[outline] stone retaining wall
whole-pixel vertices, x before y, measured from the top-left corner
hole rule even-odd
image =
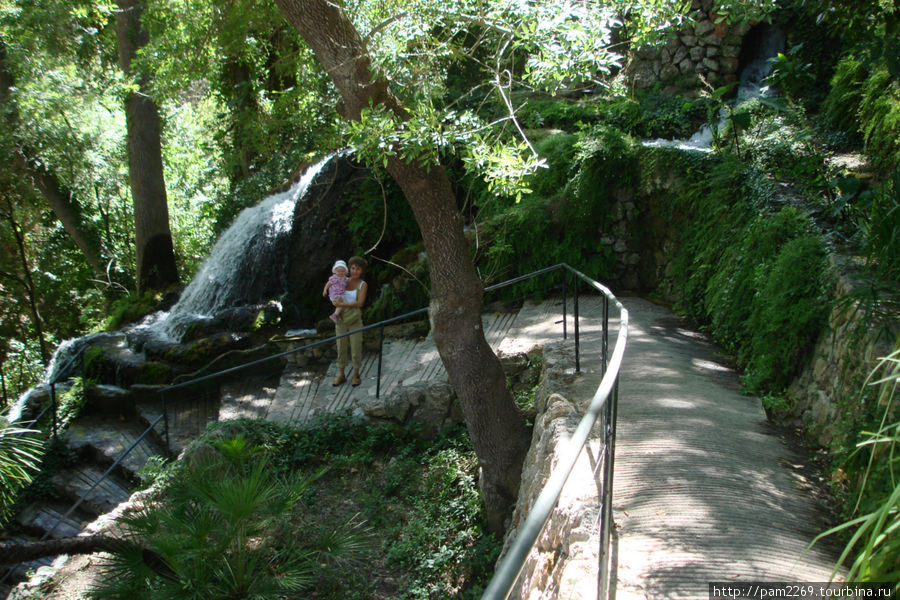
[[[883,323],[871,316],[859,301],[849,301],[859,284],[852,275],[856,270],[852,260],[845,257],[831,256],[831,268],[837,278],[834,297],[845,300],[833,303],[826,330],[821,335],[809,364],[789,388],[787,393],[791,406],[789,415],[805,428],[812,438],[824,447],[828,447],[848,433],[846,424],[856,416],[848,412],[863,410],[862,391],[866,379],[879,360],[891,353],[898,338],[898,322]],[[870,388],[868,395],[873,395],[876,391]]]
[[[720,21],[714,0],[693,0],[689,14],[691,20],[678,35],[670,37],[662,48],[656,47],[637,48],[624,71],[629,82],[637,89],[647,88],[661,82],[665,87],[664,94],[694,95],[704,87],[699,80],[702,75],[714,88],[737,80],[742,39],[749,29],[749,25],[732,26]]]
[[[587,452],[582,452],[544,531],[529,556],[517,584],[508,598],[524,599],[537,598],[552,600],[563,594],[568,600],[593,599],[596,594],[599,534],[596,530],[599,486],[594,477],[592,467],[598,451],[597,443],[590,443]],[[535,399],[536,414],[531,447],[523,465],[522,482],[516,507],[506,534],[504,553],[519,531],[551,473],[567,450],[568,440],[574,432],[591,399],[571,392],[576,379],[574,349],[563,342],[556,342],[543,347],[543,371]]]

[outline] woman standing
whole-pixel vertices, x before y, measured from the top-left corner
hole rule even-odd
[[[365,304],[367,286],[362,277],[368,264],[362,257],[354,256],[347,261],[349,268],[349,277],[342,300],[335,300],[335,306],[343,308],[342,319],[336,323],[336,335],[340,335],[363,327],[361,307]],[[362,331],[337,339],[337,362],[339,370],[333,385],[338,386],[346,381],[345,369],[349,361],[353,367],[351,385],[356,386],[360,385],[360,370],[362,359]]]

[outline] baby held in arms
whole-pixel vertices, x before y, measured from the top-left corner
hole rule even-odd
[[[344,260],[337,260],[332,267],[332,276],[329,277],[323,290],[323,297],[328,297],[333,303],[342,297],[346,289],[348,268]],[[342,318],[343,307],[336,307],[334,311],[329,317],[334,321],[338,323]]]

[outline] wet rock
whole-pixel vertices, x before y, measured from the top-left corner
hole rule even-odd
[[[16,401],[11,408],[8,417],[10,422],[15,422],[21,424],[28,424],[39,416],[52,402],[51,395],[51,386],[47,384],[41,384],[29,390]],[[71,384],[67,382],[62,382],[55,385],[55,393],[58,397],[66,392],[71,388]]]
[[[226,332],[222,332],[210,336],[194,340],[190,343],[173,346],[165,355],[166,362],[197,367],[206,365],[215,359],[228,352],[235,350],[247,350],[250,346],[249,338]]]
[[[83,375],[87,378],[109,384],[121,386],[128,386],[138,381],[141,369],[146,359],[143,353],[137,352],[128,345],[125,334],[117,334],[98,339],[84,351],[84,371]]]

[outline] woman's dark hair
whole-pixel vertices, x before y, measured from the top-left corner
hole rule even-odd
[[[368,265],[367,261],[363,258],[359,256],[354,256],[349,258],[347,262],[348,266],[356,265],[360,267],[364,271],[366,270]]]

